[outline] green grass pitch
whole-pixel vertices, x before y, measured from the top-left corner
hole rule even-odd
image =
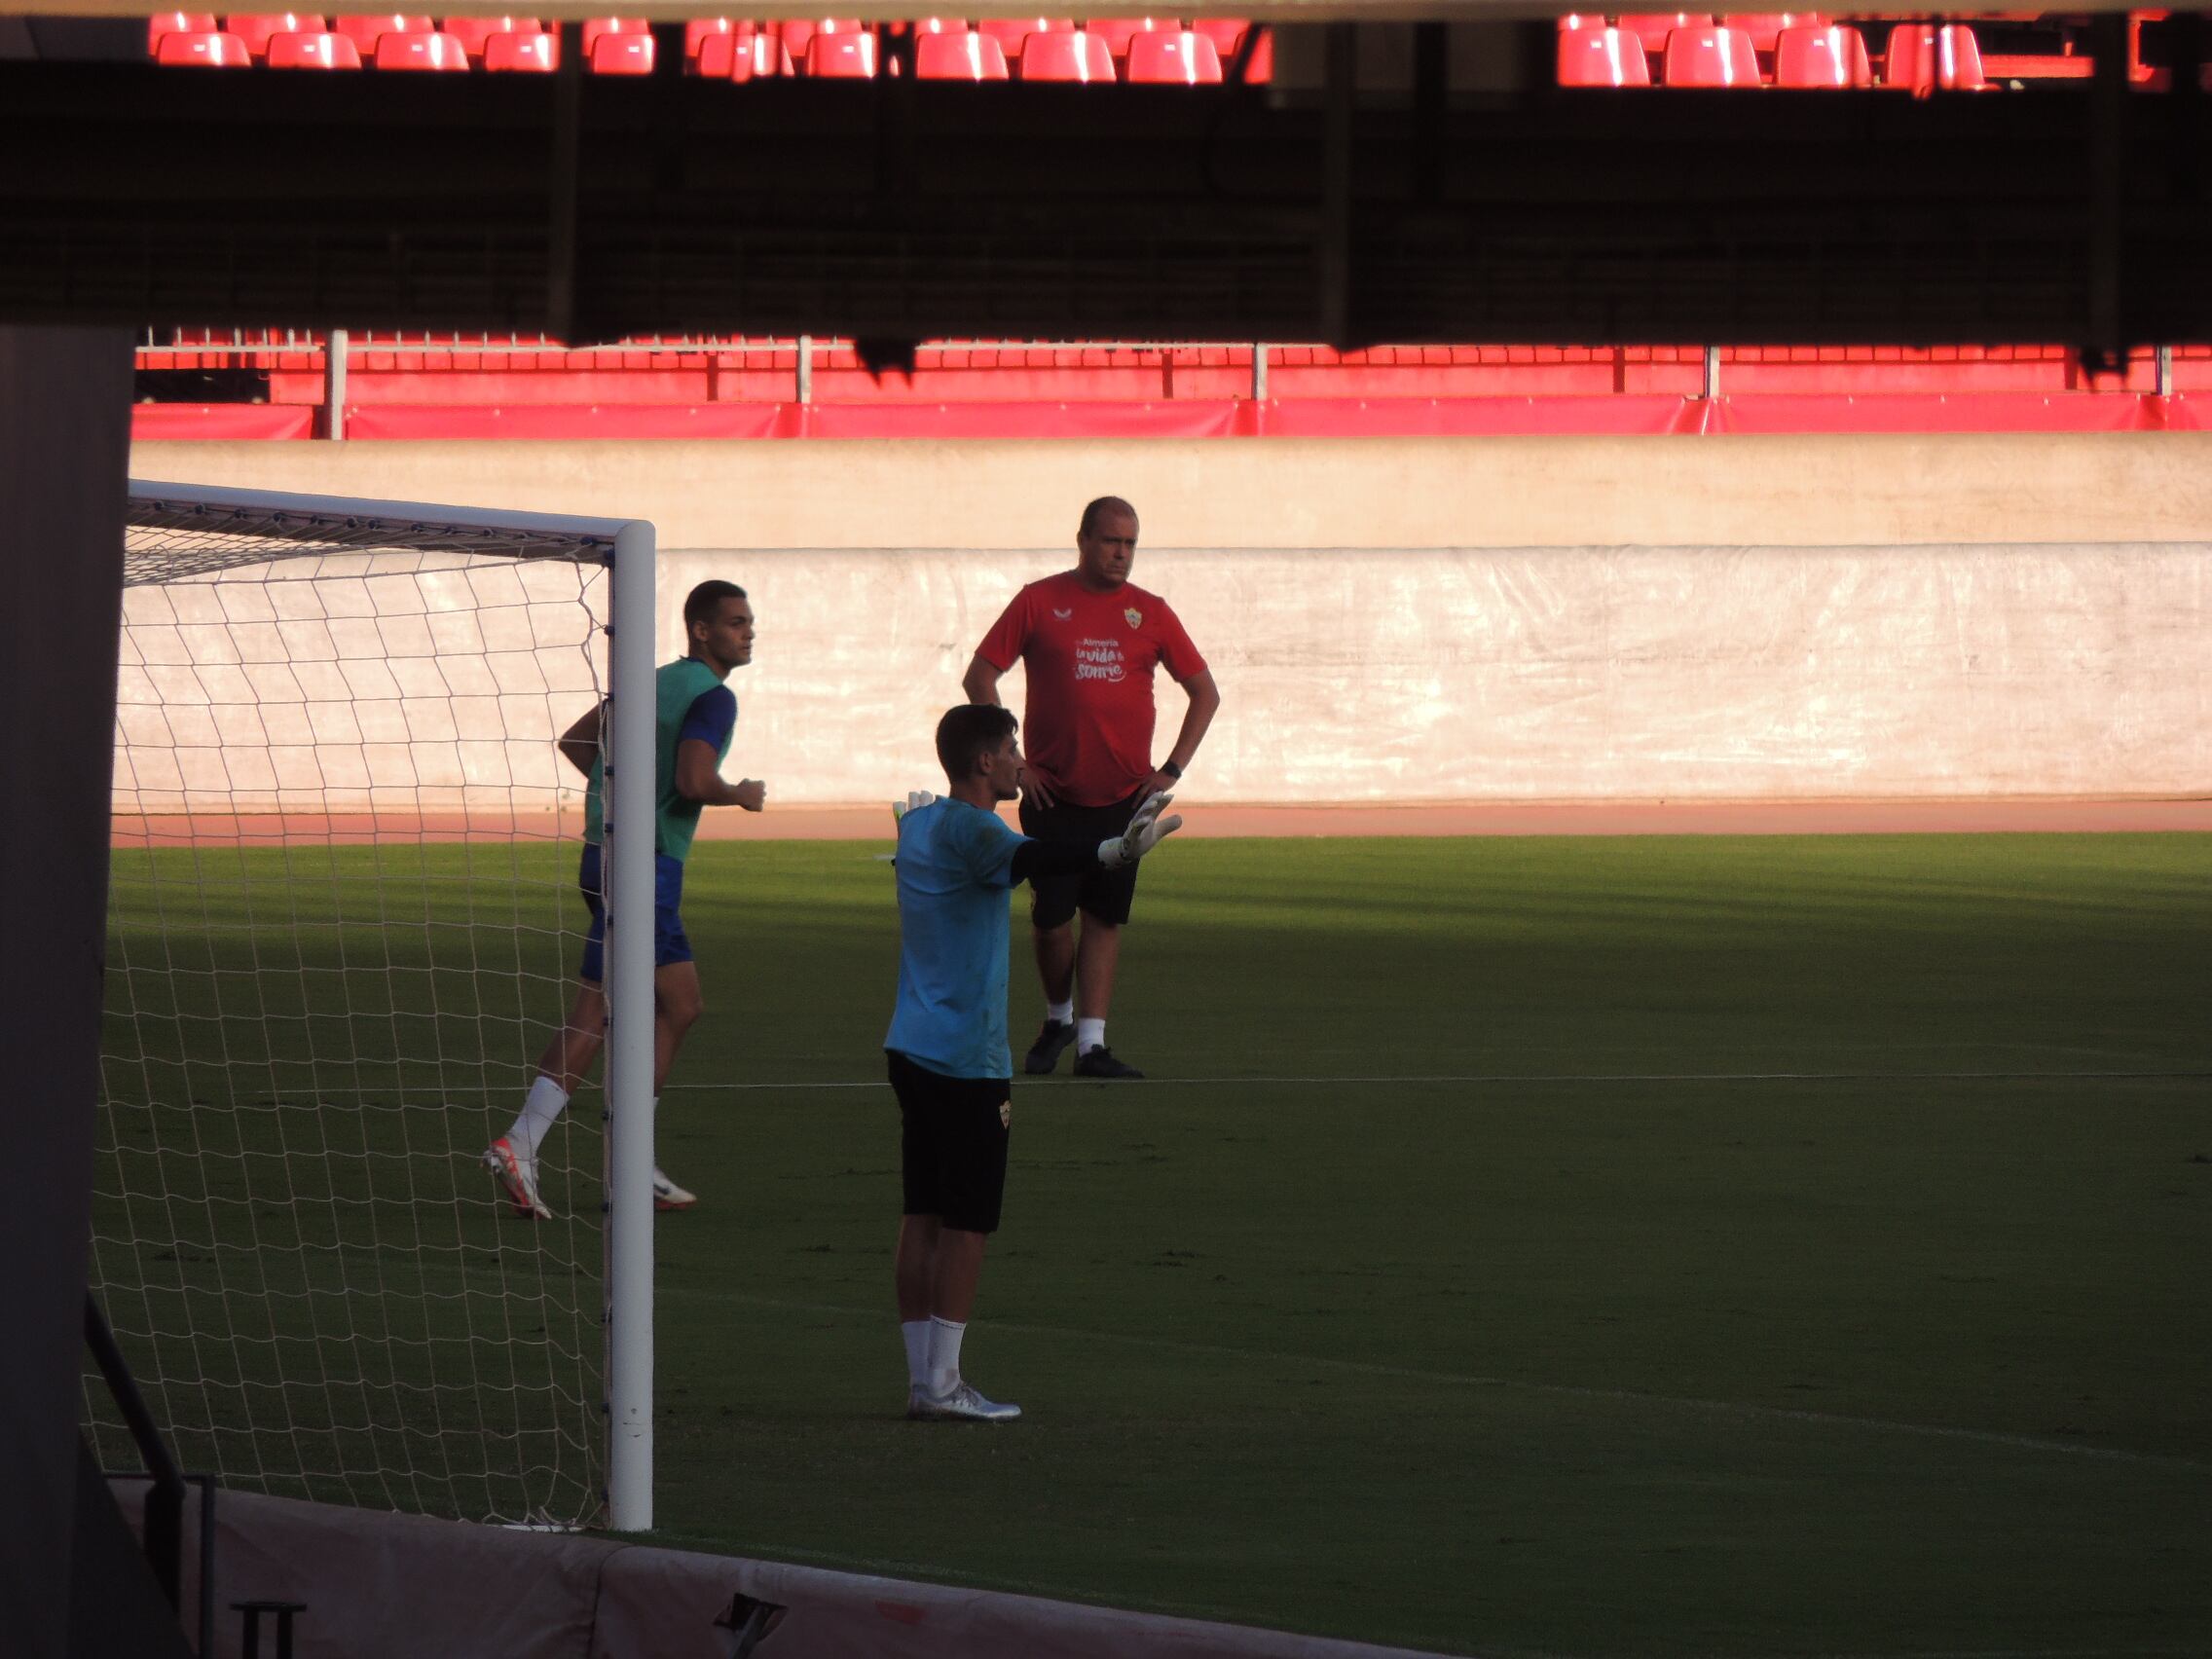
[[[1016,1082],[1009,1200],[964,1356],[973,1379],[1029,1415],[999,1430],[908,1424],[888,1274],[898,1201],[896,1114],[880,1073],[897,950],[889,873],[867,843],[702,844],[684,903],[710,1003],[662,1105],[660,1161],[703,1201],[658,1223],[657,1541],[1446,1650],[1506,1655],[2172,1655],[2212,1644],[2212,837],[2011,836],[1174,842],[1147,866],[1110,1036],[1154,1083]],[[406,1234],[407,1197],[379,1191],[380,1229],[327,1242],[355,1298],[433,1290],[429,1313],[389,1310],[426,1352],[490,1276],[583,1274],[582,1254],[498,1213],[468,1158],[511,1114],[521,1064],[543,1032],[531,1005],[480,1017],[445,1046],[480,1053],[477,1096],[443,1083],[449,1189],[412,1207],[461,1218]],[[442,957],[424,964],[422,1005],[339,1008],[344,974],[301,977],[295,1073],[272,1069],[271,1099],[347,1075],[322,1055],[342,1030],[363,1086],[409,1099],[407,1021],[454,1018]],[[566,1390],[445,1378],[452,1420],[528,1440]],[[431,853],[417,896],[405,856],[386,855],[381,885],[446,917],[472,892],[459,849]],[[1014,1032],[1018,1051],[1041,1011],[1016,925]],[[508,918],[492,912],[461,931],[481,956]],[[358,915],[332,921],[325,953],[335,966]]]

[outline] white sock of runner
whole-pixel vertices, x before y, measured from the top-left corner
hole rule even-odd
[[[521,1113],[506,1135],[517,1156],[523,1158],[535,1158],[538,1146],[568,1103],[570,1096],[552,1078],[540,1074],[533,1083]]]
[[[928,1378],[932,1320],[926,1319],[911,1321],[902,1321],[901,1328],[906,1354],[910,1385],[926,1384]]]
[[[1074,1022],[1074,1006],[1072,997],[1064,1001],[1048,1004],[1048,1019],[1053,1022],[1064,1024]]]
[[[1082,1018],[1077,1020],[1077,1046],[1079,1055],[1105,1046],[1105,1020],[1101,1018]]]
[[[929,1322],[928,1386],[932,1393],[941,1396],[951,1391],[960,1382],[960,1352],[966,1326],[964,1322],[952,1322],[933,1315]]]

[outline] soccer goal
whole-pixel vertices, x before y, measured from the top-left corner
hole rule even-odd
[[[524,1525],[650,1528],[654,540],[649,524],[133,483],[126,537],[92,1287],[183,1467],[274,1494]],[[571,997],[587,915],[576,889],[585,782],[555,739],[606,698],[608,915],[605,1119],[582,1093],[540,1148],[540,1184],[555,1220],[518,1218],[479,1160],[510,1121]],[[87,1426],[105,1466],[134,1464],[126,1430],[97,1385],[87,1387]]]

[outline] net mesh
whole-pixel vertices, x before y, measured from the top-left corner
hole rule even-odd
[[[573,1526],[600,1516],[604,1482],[601,1113],[571,1108],[540,1148],[540,1183],[555,1221],[517,1218],[480,1160],[510,1121],[571,997],[586,914],[574,889],[584,782],[553,741],[605,694],[608,541],[275,506],[211,508],[134,494],[126,540],[92,1286],[181,1465],[266,1493],[482,1520]],[[134,1467],[136,1454],[102,1387],[88,1378],[87,1425],[105,1467]]]

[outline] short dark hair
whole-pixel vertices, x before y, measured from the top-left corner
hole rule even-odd
[[[948,779],[957,784],[973,774],[981,756],[998,749],[1019,727],[1013,712],[997,704],[964,704],[951,708],[941,717],[936,731],[936,751]]]
[[[1089,535],[1094,533],[1097,517],[1108,512],[1122,512],[1135,520],[1137,515],[1132,505],[1122,498],[1107,496],[1093,499],[1085,506],[1079,525],[1079,535]]]
[[[692,626],[713,621],[720,605],[730,599],[747,599],[746,591],[736,584],[723,579],[709,579],[698,584],[689,592],[683,604],[682,612],[687,640]]]

